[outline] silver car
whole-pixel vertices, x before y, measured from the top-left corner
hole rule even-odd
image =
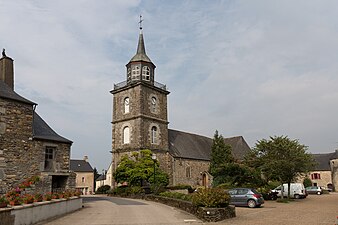
[[[230,196],[230,200],[229,204],[237,206],[247,206],[251,208],[258,207],[260,207],[263,203],[264,205],[264,200],[261,194],[256,191],[255,189],[251,188],[235,188],[228,191],[228,192]]]

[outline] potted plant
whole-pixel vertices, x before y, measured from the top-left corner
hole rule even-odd
[[[5,196],[0,196],[0,208],[2,208],[7,207],[8,203],[9,203],[7,199],[6,200]]]
[[[52,197],[52,194],[50,193],[46,193],[43,198],[45,201],[51,201]]]
[[[20,190],[19,189],[15,189],[15,190],[10,191],[6,194],[6,198],[9,202],[9,204],[13,206],[18,205],[20,205],[22,203],[22,199],[20,194]]]
[[[30,204],[34,202],[34,196],[30,194],[25,194],[22,199],[25,204]]]
[[[38,193],[34,195],[34,200],[35,202],[39,202],[43,201],[43,195],[39,193]]]

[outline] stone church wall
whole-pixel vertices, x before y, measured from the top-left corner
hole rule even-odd
[[[332,174],[332,181],[333,181],[332,183],[335,191],[338,191],[338,159],[333,159],[335,160],[331,160],[330,162]]]
[[[179,158],[175,158],[173,161],[173,180],[172,185],[186,184],[190,185],[194,187],[201,186],[203,185],[203,174],[205,174],[209,169],[209,165],[210,165],[209,161],[199,160],[185,159]]]

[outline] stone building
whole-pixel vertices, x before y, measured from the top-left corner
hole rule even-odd
[[[126,80],[120,83],[114,85],[114,89],[110,92],[113,96],[112,141],[112,169],[114,172],[119,163],[122,156],[143,149],[150,149],[155,153],[162,169],[168,173],[170,185],[185,184],[196,186],[203,185],[208,187],[211,183],[211,177],[208,173],[211,151],[212,139],[204,136],[168,129],[167,97],[169,93],[166,86],[155,81],[155,65],[146,54],[142,29],[140,29],[137,51],[126,66]],[[243,137],[235,137],[224,140],[232,146],[233,154],[236,159],[242,159],[243,155],[250,149]],[[113,180],[111,186],[116,185]]]
[[[36,111],[37,104],[21,96],[14,91],[14,76],[13,59],[7,56],[3,50],[3,55],[0,61],[0,157],[0,192],[3,193],[16,186],[26,179],[36,175],[40,177],[41,181],[35,188],[42,191],[49,191],[75,187],[75,175],[69,172],[70,150],[73,142],[59,135],[40,117]]]
[[[310,172],[308,175],[312,182],[312,185],[317,186],[332,188],[337,188],[338,186],[338,175],[337,171],[338,165],[338,150],[336,150],[336,151],[332,153],[312,154],[314,158],[317,163],[315,170]]]
[[[70,170],[76,173],[76,189],[82,192],[83,195],[93,194],[94,192],[94,171],[92,167],[88,161],[88,157],[86,155],[83,160],[79,160],[71,159],[70,162]]]

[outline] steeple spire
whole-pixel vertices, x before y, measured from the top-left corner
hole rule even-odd
[[[146,55],[144,40],[143,36],[142,27],[142,21],[143,23],[142,15],[140,15],[139,27],[140,31],[138,43],[137,52],[135,56],[134,55],[130,61],[131,62],[140,61],[151,62],[150,58]]]

